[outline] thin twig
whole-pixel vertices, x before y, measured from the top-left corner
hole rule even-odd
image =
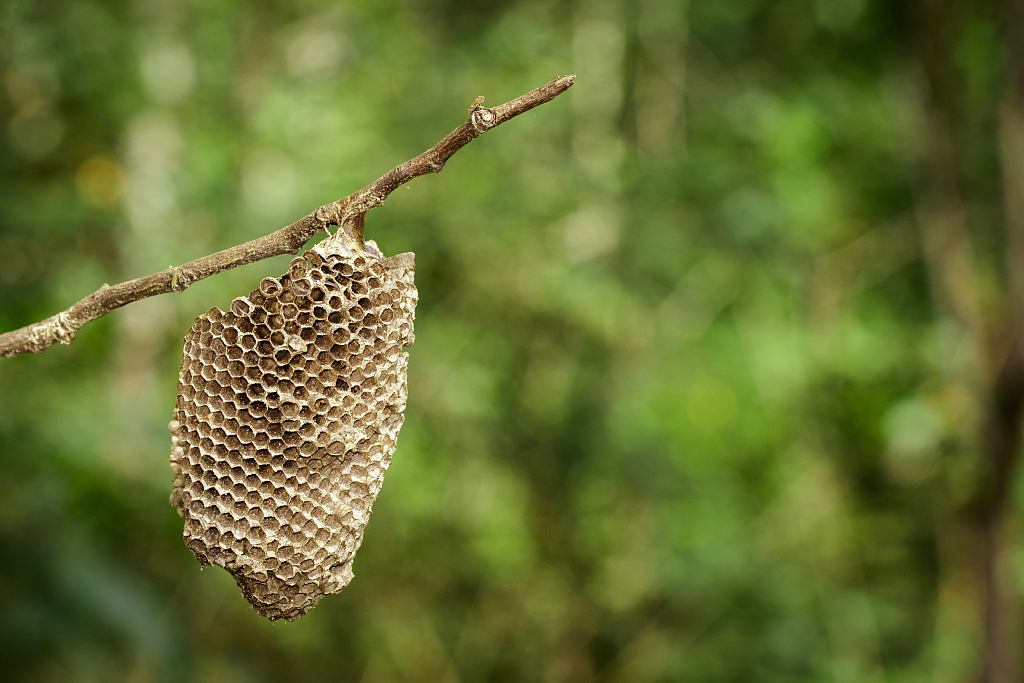
[[[559,78],[514,100],[490,109],[481,106],[483,98],[479,96],[471,108],[469,119],[429,150],[393,169],[366,187],[344,198],[321,207],[298,221],[273,233],[164,271],[111,286],[106,285],[58,314],[39,322],[0,335],[0,358],[43,351],[56,343],[70,344],[83,325],[129,303],[156,295],[182,291],[195,282],[224,271],[285,253],[297,253],[312,236],[332,225],[340,226],[335,237],[358,249],[363,249],[363,217],[366,211],[381,206],[391,192],[415,177],[440,172],[449,158],[464,145],[488,130],[534,107],[552,100],[573,85],[575,74]]]

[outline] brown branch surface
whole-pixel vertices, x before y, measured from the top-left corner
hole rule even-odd
[[[558,96],[574,83],[575,74],[558,78],[541,87],[494,108],[482,108],[483,97],[478,97],[471,108],[469,119],[429,150],[401,164],[359,191],[319,208],[293,224],[251,241],[157,273],[111,286],[106,285],[63,311],[42,321],[0,335],[0,358],[44,351],[55,343],[70,344],[83,325],[129,303],[160,294],[182,291],[195,282],[227,270],[285,253],[297,253],[312,236],[332,225],[340,226],[334,237],[359,250],[363,250],[363,217],[366,211],[381,206],[391,192],[410,180],[422,175],[440,172],[449,158],[469,142],[490,129]]]

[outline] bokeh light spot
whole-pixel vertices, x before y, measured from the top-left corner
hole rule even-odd
[[[98,154],[89,158],[80,165],[76,173],[75,180],[76,188],[84,201],[97,208],[108,208],[114,205],[120,197],[124,186],[124,171],[120,164],[111,156],[104,154]]]

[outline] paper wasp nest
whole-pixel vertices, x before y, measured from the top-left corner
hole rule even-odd
[[[325,594],[338,592],[353,579],[352,562],[396,444],[406,402],[407,354],[401,349],[412,344],[416,294],[412,253],[383,259],[371,241],[363,255],[342,247],[340,255],[319,246],[292,261],[288,274],[263,280],[248,296],[235,299],[226,313],[216,308],[197,318],[185,339],[172,432],[173,503],[185,520],[183,539],[202,565],[219,565],[231,572],[254,609],[270,619],[302,617]]]

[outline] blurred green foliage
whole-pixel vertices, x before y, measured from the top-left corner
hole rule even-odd
[[[45,318],[102,285],[145,275],[267,233],[361,186],[433,144],[462,121],[476,94],[496,105],[568,72],[579,74],[570,92],[470,144],[438,175],[416,180],[368,215],[367,232],[387,254],[416,251],[420,294],[406,424],[348,587],[296,623],[268,623],[251,611],[226,571],[199,571],[171,505],[168,433],[183,337],[195,316],[286,270],[288,256],[261,262],[125,308],[84,328],[73,345],[0,363],[0,679],[22,681],[961,681],[977,670],[981,640],[971,533],[958,514],[977,488],[979,405],[965,334],[935,302],[921,238],[927,196],[928,99],[911,10],[896,0],[519,0],[197,1],[4,0],[0,13],[0,331]],[[996,127],[1003,72],[997,15],[986,2],[964,8],[950,57],[957,72],[959,166],[968,221],[976,235],[983,292],[999,289],[1002,215]],[[1024,554],[1014,551],[1007,568],[1015,596],[1024,590]]]

